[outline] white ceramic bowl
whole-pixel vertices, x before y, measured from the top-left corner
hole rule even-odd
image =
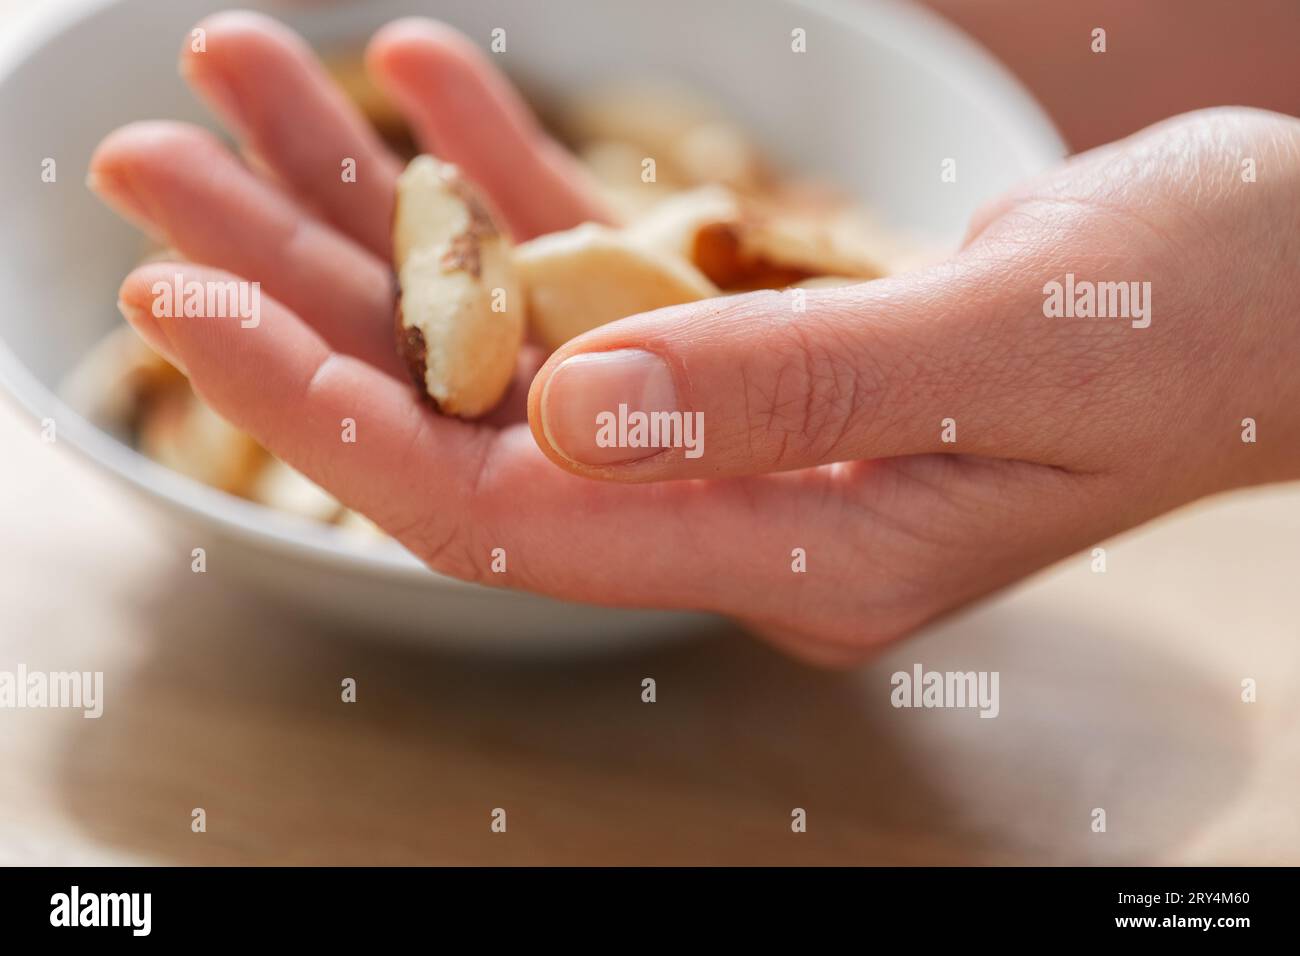
[[[681,632],[700,622],[696,615],[594,608],[480,588],[432,575],[397,545],[364,546],[334,531],[215,492],[156,465],[89,424],[59,402],[53,389],[76,361],[118,321],[114,291],[141,249],[137,234],[98,203],[83,185],[91,150],[108,131],[131,120],[166,117],[211,124],[176,74],[180,41],[200,17],[230,4],[214,0],[69,0],[53,3],[0,39],[0,126],[7,142],[0,154],[0,180],[6,193],[0,245],[0,381],[32,414],[57,420],[58,436],[171,512],[186,536],[208,546],[210,572],[231,571],[314,612],[365,625],[369,633],[413,636],[425,642],[540,649],[625,645],[630,638]],[[305,2],[242,2],[287,21],[320,46],[359,42],[392,17],[420,12],[446,20],[486,45],[494,27],[507,29],[508,51],[499,61],[530,93],[553,100],[611,79],[666,78],[702,89],[746,124],[779,162],[852,189],[889,225],[944,243],[956,244],[977,204],[1063,157],[1064,149],[1052,126],[1028,95],[991,59],[936,17],[892,2],[764,0],[657,0],[647,3],[572,0]],[[950,156],[958,162],[957,183],[940,184],[940,163]],[[44,157],[57,160],[57,183],[42,184],[39,173]],[[791,52],[791,30],[806,30],[807,52]]]

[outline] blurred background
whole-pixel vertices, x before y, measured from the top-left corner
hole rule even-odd
[[[0,863],[893,864],[1030,863],[1300,864],[1300,671],[1296,651],[1300,614],[1300,487],[1261,489],[1203,503],[1107,543],[1107,573],[1093,573],[1084,554],[897,646],[854,673],[819,673],[789,661],[721,622],[689,621],[659,643],[626,642],[614,632],[598,651],[456,651],[392,641],[382,625],[330,624],[216,574],[195,574],[165,515],[62,443],[43,442],[40,426],[5,397],[0,405],[0,669],[104,671],[106,710],[98,721],[62,710],[0,710]],[[1008,34],[982,13],[994,4],[935,3],[1016,64],[1074,146],[1095,145],[1157,117],[1123,113],[1122,83],[1161,72],[1129,49],[1095,92],[1117,106],[1071,117],[1046,58],[1026,54],[1046,25]],[[968,710],[893,710],[889,675],[919,662],[930,670],[999,670],[1002,712],[989,721]],[[1209,18],[1193,18],[1167,56],[1215,56]],[[1169,112],[1208,104],[1217,93],[1169,86]],[[0,31],[26,5],[0,0]],[[508,833],[490,832],[493,809],[507,809]],[[340,702],[340,681],[357,681],[357,703]],[[792,809],[807,810],[807,833],[791,833]],[[1110,24],[1141,15],[1103,4]],[[657,702],[642,703],[642,679],[656,680]],[[203,807],[208,831],[191,832],[191,812]],[[1242,680],[1257,681],[1258,701],[1242,702]],[[1093,809],[1106,809],[1107,832],[1092,832]],[[239,560],[216,542],[207,561]],[[1261,55],[1256,81],[1276,67]]]

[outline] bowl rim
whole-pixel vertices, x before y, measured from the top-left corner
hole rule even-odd
[[[51,417],[56,423],[56,437],[121,481],[187,515],[239,533],[266,548],[369,574],[422,579],[427,584],[460,590],[483,591],[485,587],[432,572],[420,560],[391,539],[360,544],[345,533],[300,516],[284,513],[206,486],[158,464],[93,424],[35,376],[0,336],[0,388],[38,422]],[[951,85],[971,90],[989,114],[1003,117],[1019,134],[1013,146],[1028,166],[1045,166],[1067,156],[1066,146],[1044,109],[1003,63],[935,12],[895,0],[769,0],[837,21],[846,29],[879,37],[910,59],[923,62]],[[34,5],[18,13],[0,38],[0,86],[55,36],[125,0],[66,0],[51,6]]]

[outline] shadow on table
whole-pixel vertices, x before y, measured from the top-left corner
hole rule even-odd
[[[803,669],[736,632],[598,658],[519,661],[419,653],[353,634],[324,632],[252,597],[234,614],[195,575],[179,574],[146,598],[140,617],[140,663],[130,672],[106,675],[106,712],[68,738],[62,796],[81,825],[99,842],[166,863],[810,863],[1153,862],[1231,801],[1248,757],[1234,695],[1133,634],[1116,634],[1101,620],[1062,620],[1012,602],[997,602],[891,650],[887,657],[854,674]],[[1001,714],[988,721],[969,711],[892,709],[890,674],[917,662],[929,669],[999,670]],[[808,833],[791,833],[791,811],[807,810]],[[506,809],[507,834],[490,833],[490,814]],[[191,810],[206,810],[207,833],[191,833]],[[1108,833],[1090,830],[1096,806],[1107,810]],[[357,680],[357,702],[340,701],[344,677]],[[655,704],[640,700],[646,676],[657,681]]]

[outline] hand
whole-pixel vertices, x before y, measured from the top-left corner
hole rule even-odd
[[[978,217],[966,247],[939,267],[854,287],[807,292],[805,312],[794,312],[790,293],[757,293],[669,309],[612,323],[566,344],[537,373],[527,399],[530,424],[471,424],[436,416],[416,397],[391,358],[391,277],[385,258],[395,162],[384,154],[295,39],[261,17],[227,14],[208,21],[208,53],[187,58],[187,73],[277,179],[274,184],[245,170],[204,134],[172,125],[129,127],[106,140],[92,163],[97,189],[192,258],[264,283],[262,323],[151,316],[151,284],[178,271],[198,280],[230,278],[214,268],[163,263],[135,270],[121,287],[122,310],[144,337],[185,369],[198,393],[228,419],[395,536],[438,572],[595,603],[709,609],[732,615],[802,658],[832,665],[856,661],[878,644],[1120,530],[1206,493],[1300,473],[1300,382],[1290,368],[1297,346],[1300,122],[1250,110],[1192,114],[1080,158],[995,204]],[[512,92],[467,42],[430,23],[403,20],[378,33],[369,50],[370,67],[406,111],[425,148],[456,161],[485,188],[521,237],[601,215],[571,161],[539,133]],[[689,460],[678,448],[621,464],[595,445],[594,412],[648,403],[704,414],[705,455]],[[1080,280],[1151,282],[1149,328],[1121,319],[1046,318],[1043,287],[1071,272]],[[339,186],[339,156],[359,156],[359,183]],[[1259,443],[1241,442],[1241,419],[1259,422]],[[490,573],[492,549],[506,549],[509,573]],[[212,77],[223,68],[232,95],[216,98]],[[1242,182],[1241,158],[1254,157],[1259,181]],[[340,443],[342,419],[356,420],[356,444]],[[792,571],[793,549],[806,552],[807,572]],[[955,423],[955,442],[944,442],[945,419]]]

